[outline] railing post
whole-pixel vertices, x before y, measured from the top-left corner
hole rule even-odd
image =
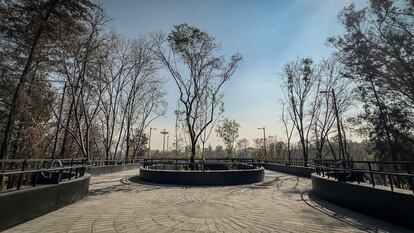
[[[33,181],[33,186],[34,188],[37,184],[39,173],[40,172],[36,172],[35,174],[34,183]]]
[[[411,189],[414,195],[414,178],[411,178]]]
[[[394,191],[393,182],[392,181],[392,177],[389,173],[388,178],[389,178],[391,191]]]
[[[414,195],[414,178],[410,177],[412,178],[408,178],[409,185]],[[410,165],[408,162],[406,165],[407,174],[411,174]]]
[[[9,175],[8,177],[8,181],[7,184],[6,189],[11,189],[13,186],[14,180],[14,176],[13,175]]]
[[[4,190],[3,189],[5,176],[2,174],[0,176],[0,191]]]
[[[374,177],[372,171],[371,164],[372,163],[368,162],[368,165],[370,173],[371,182],[373,186],[374,188],[375,186],[375,182]]]
[[[324,171],[324,163],[319,160],[318,159],[318,164],[320,172],[323,178],[325,176]]]
[[[334,168],[334,175],[335,177],[334,178],[338,181],[339,181],[339,177],[338,172],[336,168]]]
[[[59,170],[58,177],[58,185],[60,183],[63,175],[63,170]]]
[[[320,170],[318,160],[314,160],[315,169],[317,174],[320,175]]]
[[[19,190],[21,186],[22,179],[23,173],[21,173],[20,172],[17,186],[17,190]],[[27,162],[25,159],[22,165],[21,171],[23,172],[25,168]]]
[[[71,180],[71,176],[73,164],[74,159],[72,158],[69,171],[69,180]]]

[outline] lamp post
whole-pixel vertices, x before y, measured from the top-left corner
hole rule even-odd
[[[257,129],[259,130],[263,130],[263,138],[264,142],[263,140],[264,144],[264,157],[266,158],[267,157],[266,142],[265,127],[264,126],[260,128]]]
[[[149,143],[148,148],[148,159],[150,157],[150,153],[151,143],[151,134],[152,130],[157,130],[157,128],[154,128],[150,127],[149,140],[148,145]]]
[[[167,135],[167,152],[168,154],[169,142],[169,135]]]
[[[165,129],[159,133],[163,134],[163,154],[165,151],[165,136],[169,133],[165,130],[167,129]]]
[[[343,159],[341,160],[345,160],[345,153],[343,144],[342,139],[342,133],[340,124],[339,113],[337,105],[336,95],[334,89],[331,89],[331,93],[333,98],[334,109],[337,123],[338,139],[339,150],[340,156]],[[329,91],[320,91],[320,93],[325,94],[329,94]]]

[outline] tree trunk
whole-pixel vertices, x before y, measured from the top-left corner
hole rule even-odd
[[[191,151],[190,162],[190,166],[191,170],[194,170],[195,168],[195,159],[196,149],[196,145],[195,141],[192,140],[191,145]]]
[[[127,124],[126,137],[126,146],[125,159],[128,159],[130,148],[131,144],[130,146],[130,129],[131,131],[130,127],[131,128],[130,124],[131,126],[130,120],[127,120]]]
[[[69,133],[68,131],[70,126],[70,122],[72,117],[73,107],[73,100],[70,105],[67,119],[66,123],[65,130],[62,142],[60,154],[60,158],[65,158],[66,148],[66,144],[68,139]]]
[[[302,138],[301,137],[302,153],[303,151],[304,166],[306,167],[308,163],[308,154],[307,152],[305,140]]]
[[[287,146],[288,152],[288,161],[290,165],[291,163],[291,152],[290,143],[288,143],[288,148]]]

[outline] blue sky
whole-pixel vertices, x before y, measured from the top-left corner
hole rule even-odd
[[[276,135],[280,138],[285,139],[280,121],[280,106],[279,101],[281,97],[280,83],[278,75],[281,71],[284,64],[299,57],[309,57],[318,60],[331,54],[332,49],[326,46],[327,37],[340,34],[344,29],[337,19],[338,12],[344,7],[353,2],[358,6],[366,4],[364,0],[263,0],[259,1],[247,0],[150,0],[146,1],[130,0],[117,1],[113,0],[102,0],[102,5],[109,16],[113,19],[111,23],[112,29],[128,37],[138,37],[150,32],[159,31],[169,32],[174,25],[185,23],[199,28],[213,36],[222,46],[222,53],[228,56],[235,53],[239,53],[243,56],[243,60],[238,70],[224,88],[225,117],[236,119],[241,125],[240,138],[254,139],[261,136],[261,132],[257,130],[257,126],[265,126],[267,136]],[[165,72],[160,72],[161,76],[166,79],[168,95],[167,100],[169,105],[166,116],[153,122],[152,126],[170,131],[173,139],[175,117],[173,113],[177,103],[177,90],[169,75]],[[160,132],[154,132],[152,139],[152,148],[162,148],[162,138]],[[210,141],[211,145],[221,144],[213,132]]]

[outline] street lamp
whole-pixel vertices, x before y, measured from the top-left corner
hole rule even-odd
[[[167,152],[168,154],[169,142],[169,135],[167,135]]]
[[[148,150],[148,159],[150,155],[151,140],[151,134],[152,130],[157,130],[157,128],[154,128],[150,127],[149,140],[148,145],[149,143]]]
[[[336,97],[334,89],[331,89],[331,93],[333,98],[334,109],[336,117],[338,134],[338,140],[340,152],[340,157],[342,157],[342,160],[345,160],[345,153],[342,140],[342,133],[340,124],[339,113],[337,105]],[[325,94],[330,94],[329,91],[320,91],[320,93]]]
[[[163,154],[165,151],[165,136],[169,133],[165,130],[167,129],[165,129],[159,133],[163,134]]]
[[[264,146],[264,157],[266,158],[267,157],[266,144],[266,138],[265,131],[265,127],[264,126],[260,128],[257,129],[259,130],[263,130],[263,134]]]

